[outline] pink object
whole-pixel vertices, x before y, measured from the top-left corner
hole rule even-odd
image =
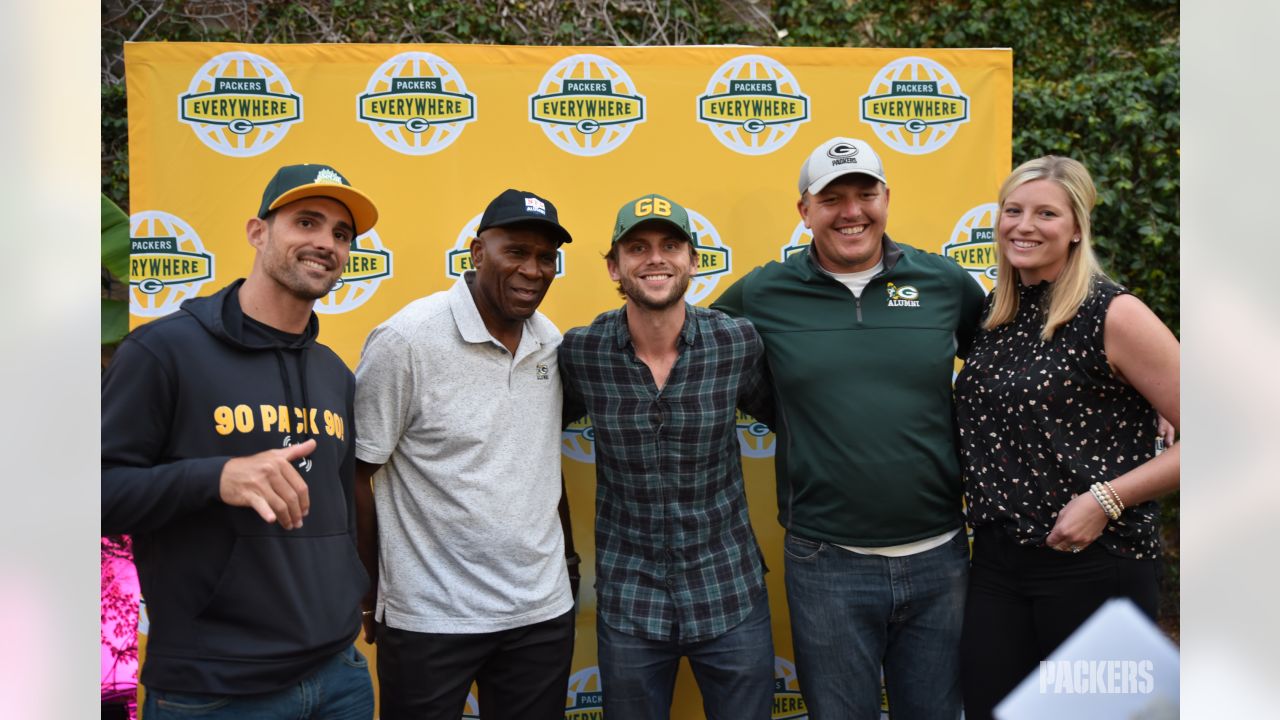
[[[136,697],[138,668],[138,652],[137,633],[139,614],[140,587],[133,559],[131,542],[127,536],[108,536],[101,539],[101,698],[104,703],[127,705],[129,720],[137,719]]]

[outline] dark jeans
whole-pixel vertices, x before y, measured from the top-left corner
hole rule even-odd
[[[144,720],[184,720],[190,718],[211,720],[372,720],[374,708],[372,684],[365,659],[353,645],[332,658],[328,663],[296,685],[277,692],[257,695],[233,696],[172,692],[148,687],[141,716]]]
[[[861,554],[788,532],[784,544],[787,592],[800,688],[812,720],[879,720],[881,712],[880,680],[882,667],[891,718],[895,720],[958,720],[960,714],[959,641],[968,566],[967,537],[961,532],[941,546],[913,555],[894,557]]]
[[[376,635],[381,720],[457,720],[461,718],[472,681],[477,682],[479,711],[484,720],[564,720],[568,681],[574,645],[574,613],[573,609],[554,619],[526,626],[492,633],[464,634],[422,633],[391,628],[379,622]]]
[[[774,657],[768,596],[763,590],[752,597],[753,609],[741,623],[715,638],[689,643],[650,640],[620,632],[600,620],[597,624],[598,653],[604,702],[604,716],[610,720],[664,720],[669,717],[680,658],[687,657],[702,696],[705,716],[710,720],[768,720],[771,716],[774,685]]]
[[[1158,597],[1155,560],[1134,560],[1111,555],[1096,541],[1078,553],[1067,553],[1040,546],[1021,546],[1012,541],[1002,529],[984,525],[975,530],[974,549],[961,646],[965,720],[988,720],[995,706],[1110,597],[1129,597],[1154,621]]]

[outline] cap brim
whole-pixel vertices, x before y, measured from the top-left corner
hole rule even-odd
[[[282,194],[269,206],[269,210],[273,210],[295,201],[311,197],[327,197],[342,203],[349,211],[355,224],[355,235],[361,235],[373,228],[378,218],[378,212],[375,205],[366,195],[352,187],[336,183],[313,183],[296,187]]]
[[[834,171],[819,177],[808,186],[807,191],[810,194],[815,194],[823,189],[832,182],[837,179],[844,176],[858,174],[870,176],[876,179],[887,186],[887,181],[883,175],[865,169],[857,168],[843,169]]]
[[[552,237],[560,244],[572,243],[572,238],[568,231],[556,222],[546,218],[534,217],[521,213],[515,216],[496,219],[477,229],[477,234],[492,227],[504,227],[522,224],[533,224],[544,226],[549,229]]]
[[[691,243],[696,243],[690,232],[688,232],[676,222],[662,217],[643,217],[625,227],[613,237],[611,244],[615,244],[636,228],[647,223],[660,223],[672,227],[686,240]]]

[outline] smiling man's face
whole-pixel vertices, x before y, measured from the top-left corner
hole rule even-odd
[[[815,194],[805,193],[797,205],[806,226],[811,230],[818,259],[823,268],[834,273],[851,273],[870,269],[880,260],[888,213],[889,191],[879,180],[865,174],[849,174],[836,179]]]

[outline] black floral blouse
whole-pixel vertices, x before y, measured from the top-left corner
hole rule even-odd
[[[1154,456],[1157,413],[1137,391],[1116,377],[1108,365],[1104,347],[1104,320],[1112,298],[1127,291],[1100,276],[1076,316],[1045,343],[1040,337],[1049,282],[1019,287],[1020,303],[1016,319],[991,331],[981,331],[954,385],[968,519],[971,526],[998,525],[1019,545],[1043,545],[1062,507],[1078,494],[1088,494],[1091,483],[1118,477]],[[1113,554],[1140,560],[1159,555],[1158,505],[1153,501],[1126,508],[1119,520],[1110,522],[1097,542]]]

